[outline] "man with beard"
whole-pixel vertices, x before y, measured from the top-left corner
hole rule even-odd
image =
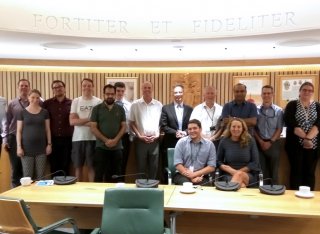
[[[93,164],[95,173],[94,182],[114,182],[111,175],[117,174],[121,174],[122,156],[122,145],[121,138],[125,132],[126,128],[126,120],[124,108],[115,104],[115,99],[116,89],[113,85],[109,84],[104,87],[104,102],[94,107],[91,116],[91,131],[97,138],[95,155]]]
[[[54,80],[51,85],[53,91],[54,97],[49,99],[44,102],[43,107],[48,110],[50,117],[50,122],[52,145],[52,153],[48,158],[50,165],[51,173],[61,170],[63,170],[67,176],[69,174],[69,170],[71,158],[72,140],[73,128],[69,122],[69,115],[71,107],[72,100],[66,97],[65,84],[62,80]]]

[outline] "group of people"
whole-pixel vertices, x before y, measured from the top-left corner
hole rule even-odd
[[[272,86],[266,85],[261,89],[262,104],[258,106],[246,100],[246,85],[238,83],[233,88],[234,100],[221,106],[216,103],[217,90],[211,86],[204,88],[204,102],[193,108],[185,104],[183,100],[184,86],[176,85],[173,90],[173,102],[165,105],[153,98],[153,84],[145,81],[141,86],[142,97],[131,103],[125,99],[125,83],[106,84],[103,89],[103,100],[93,96],[94,82],[86,77],[81,82],[82,95],[72,100],[66,97],[65,83],[60,80],[53,81],[51,85],[54,97],[42,102],[39,90],[31,90],[29,80],[21,79],[18,83],[18,97],[9,102],[6,112],[1,113],[4,117],[2,133],[4,147],[9,153],[12,172],[12,187],[20,185],[20,177],[30,176],[34,179],[44,178],[47,158],[50,164],[51,173],[55,175],[62,171],[69,175],[71,161],[79,181],[84,181],[83,166],[87,165],[89,181],[102,182],[115,182],[119,179],[111,175],[125,175],[131,145],[135,144],[136,170],[143,177],[155,179],[167,164],[166,160],[167,148],[175,148],[174,161],[177,171],[173,180],[177,185],[187,181],[203,185],[208,179],[208,175],[218,169],[231,181],[238,182],[243,188],[256,182],[257,174],[262,170],[265,177],[273,179],[271,183],[277,183],[280,157],[280,134],[285,123],[287,130],[285,148],[287,152],[291,168],[290,183],[292,189],[296,189],[301,185],[308,185],[313,191],[315,184],[315,172],[318,156],[320,117],[320,103],[311,100],[315,88],[312,83],[306,82],[301,85],[298,100],[289,102],[284,112],[281,108],[273,103],[274,90]]]
[[[177,172],[174,178],[174,183],[192,182],[196,184],[207,184],[208,175],[219,168],[224,179],[238,183],[243,187],[257,184],[258,176],[262,171],[266,183],[277,184],[281,149],[280,138],[283,127],[286,126],[286,132],[285,149],[287,153],[290,165],[290,188],[296,190],[302,185],[309,186],[313,191],[315,187],[315,172],[319,154],[320,104],[312,99],[314,91],[314,85],[308,81],[300,86],[298,99],[289,102],[284,110],[273,103],[274,91],[273,87],[269,85],[263,86],[261,92],[262,104],[257,106],[246,99],[247,90],[244,84],[236,84],[233,88],[234,100],[221,107],[215,102],[216,92],[215,87],[206,87],[204,91],[204,102],[197,106],[191,112],[189,107],[184,108],[183,116],[182,123],[188,122],[184,136],[181,140],[178,127],[179,118],[176,119],[176,124],[171,124],[170,117],[163,107],[161,125],[165,133],[165,139],[167,134],[173,136],[176,128],[176,144],[169,147],[175,147],[174,162]],[[176,97],[176,90],[174,90],[175,101],[170,105],[175,106],[181,105],[181,97]],[[171,108],[171,113],[176,112],[176,118],[180,115],[177,108]],[[186,117],[191,113],[190,118]]]

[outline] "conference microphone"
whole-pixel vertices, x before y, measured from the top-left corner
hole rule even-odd
[[[112,175],[112,178],[115,179],[123,177],[128,177],[132,176],[145,175],[143,176],[147,178],[145,179],[136,179],[135,181],[136,187],[141,188],[158,188],[159,180],[149,179],[148,175],[146,173],[140,172],[138,173],[131,174],[117,175]]]
[[[286,189],[285,185],[274,185],[273,182],[272,178],[264,178],[266,179],[262,179],[262,181],[270,180],[270,185],[261,185],[261,180],[255,182],[248,185],[249,186],[260,183],[259,184],[259,191],[264,194],[271,195],[280,195],[284,194]]]
[[[231,182],[226,175],[222,175],[217,178],[215,178],[215,180],[214,184],[217,190],[226,191],[236,191],[240,189],[240,184],[236,182]],[[219,178],[222,178],[225,177],[225,181],[218,181]]]
[[[54,184],[59,185],[67,185],[76,183],[77,179],[77,177],[73,176],[66,176],[66,175],[65,171],[61,170],[59,170],[54,172],[41,177],[36,179],[37,181],[40,180],[41,180],[49,176],[59,174],[57,173],[61,173],[64,175],[62,176],[57,176],[53,177]]]

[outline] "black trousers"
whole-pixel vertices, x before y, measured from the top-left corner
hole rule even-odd
[[[122,143],[123,147],[122,154],[122,159],[121,174],[126,174],[126,169],[129,156],[130,153],[131,143],[129,139],[129,135],[130,134],[126,133],[122,136]],[[124,180],[123,178],[122,180]]]
[[[315,172],[318,159],[318,149],[305,149],[301,147],[294,147],[291,145],[286,145],[286,149],[288,156],[289,162],[291,167],[290,174],[290,188],[294,190],[298,190],[300,185],[309,186],[313,191],[315,186]]]
[[[117,179],[112,179],[112,175],[120,175],[121,173],[122,157],[122,150],[107,150],[99,148],[96,148],[93,163],[95,174],[94,181],[97,182],[119,182],[121,178]]]
[[[16,135],[12,134],[8,134],[9,155],[11,167],[11,184],[13,188],[19,186],[20,186],[20,178],[24,177],[23,176],[22,167],[21,158],[17,156],[17,150]]]
[[[63,170],[66,174],[67,175],[69,175],[70,165],[71,159],[72,141],[72,137],[52,137],[52,152],[48,158],[50,165],[50,169],[51,173],[53,173],[59,170]],[[54,175],[51,176],[63,175],[63,173],[58,173]]]
[[[178,185],[182,185],[185,182],[193,182],[190,179],[177,172],[174,176],[173,180],[174,184]],[[207,176],[206,174],[203,178],[203,180],[199,183],[195,184],[197,185],[200,185],[211,186],[209,182],[208,174]]]

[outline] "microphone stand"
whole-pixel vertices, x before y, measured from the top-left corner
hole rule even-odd
[[[77,179],[77,177],[73,176],[67,176],[65,172],[63,170],[59,170],[49,174],[48,174],[42,177],[35,179],[38,180],[42,180],[42,179],[47,177],[51,175],[54,175],[62,172],[63,176],[57,176],[53,177],[54,184],[59,185],[68,185],[76,183]]]
[[[57,171],[56,171],[52,173],[45,175],[41,177],[36,178],[35,181],[39,181],[49,176],[57,174],[61,172],[64,176],[66,176],[65,172],[63,170],[59,170]]]
[[[112,175],[112,178],[115,179],[123,177],[132,176],[144,175],[147,178],[145,179],[137,179],[136,178],[135,183],[138,188],[157,188],[159,183],[159,180],[149,179],[149,176],[145,173],[141,172],[139,173],[130,174],[120,175]]]

